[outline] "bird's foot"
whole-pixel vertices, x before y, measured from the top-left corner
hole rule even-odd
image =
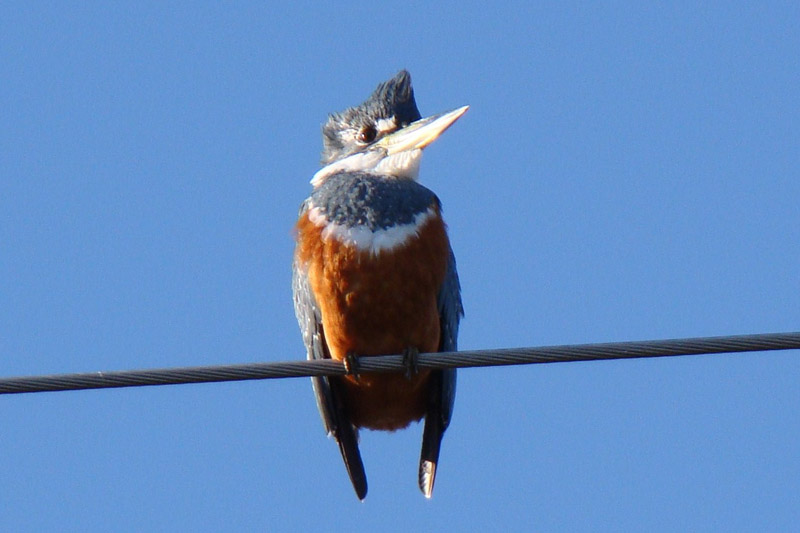
[[[418,362],[419,350],[415,347],[407,347],[403,352],[403,364],[405,368],[405,375],[408,380],[414,375],[418,374]]]
[[[359,379],[359,356],[354,353],[350,352],[345,355],[343,362],[347,374],[353,377],[357,382]]]

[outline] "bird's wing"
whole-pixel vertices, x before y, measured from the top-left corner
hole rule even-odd
[[[320,312],[313,294],[310,289],[306,267],[295,262],[293,266],[293,295],[295,312],[306,349],[308,360],[324,359],[329,358],[326,351]],[[330,391],[329,380],[325,377],[311,377],[318,407],[325,430],[330,435],[335,433],[336,423],[334,415],[335,410],[333,404]]]
[[[418,479],[420,488],[424,495],[429,498],[432,494],[442,437],[450,422],[454,404],[456,385],[456,369],[440,369],[432,372],[422,445]],[[447,273],[437,298],[440,320],[440,341],[439,352],[457,351],[457,339],[459,323],[463,313],[459,282],[454,255],[451,249]]]
[[[367,481],[358,446],[357,433],[349,418],[341,400],[342,396],[339,382],[324,376],[311,377],[314,393],[325,431],[336,439],[349,476],[358,497],[363,501],[367,492]],[[330,358],[326,345],[321,314],[309,284],[307,268],[296,261],[293,265],[293,294],[295,311],[301,331],[309,360]]]

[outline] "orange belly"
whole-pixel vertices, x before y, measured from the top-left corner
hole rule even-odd
[[[424,370],[409,378],[401,374],[361,374],[357,381],[351,376],[342,377],[345,405],[347,406],[351,421],[355,426],[379,430],[393,430],[405,428],[410,422],[418,420],[424,416],[426,408],[427,385],[430,371]]]
[[[334,239],[322,240],[320,227],[313,225],[305,215],[298,223],[298,259],[308,266],[309,282],[320,309],[326,345],[331,358],[342,361],[348,354],[364,356],[402,353],[406,348],[417,348],[421,353],[439,350],[440,334],[440,320],[437,304],[437,295],[444,279],[449,258],[449,245],[444,224],[438,216],[432,218],[420,229],[419,234],[398,248],[373,254],[345,245]],[[398,374],[361,374],[357,380],[349,376],[342,379],[344,400],[354,426],[375,429],[392,430],[404,427],[425,415],[429,371],[422,371],[410,379]]]

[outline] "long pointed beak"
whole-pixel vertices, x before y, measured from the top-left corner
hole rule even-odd
[[[420,119],[399,130],[384,137],[377,142],[373,146],[382,148],[386,150],[386,156],[415,149],[423,149],[435,140],[470,108],[468,106],[464,106],[457,109],[444,113]]]

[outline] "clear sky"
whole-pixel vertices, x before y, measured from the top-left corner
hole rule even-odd
[[[407,67],[423,116],[470,104],[470,111],[426,151],[420,178],[441,197],[458,261],[466,310],[459,346],[470,349],[800,330],[800,8],[795,1],[748,4],[677,2],[647,8],[635,2],[585,8],[560,2],[329,3],[171,4],[147,1],[116,4],[4,3],[0,17],[0,376],[298,359],[305,356],[291,305],[292,225],[319,161],[320,126],[328,113],[361,102],[378,83]],[[0,397],[0,531],[162,531],[375,529],[390,531],[485,530],[790,530],[800,521],[800,352],[785,352],[463,370],[433,499],[426,502],[415,485],[421,427],[390,434],[366,432],[360,440],[371,491],[363,504],[355,499],[334,442],[324,436],[308,379],[23,395]]]

